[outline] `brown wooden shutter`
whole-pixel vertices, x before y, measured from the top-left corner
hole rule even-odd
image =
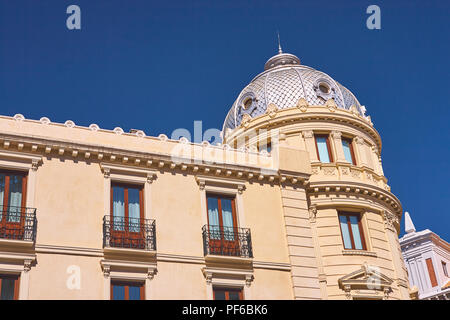
[[[431,258],[427,258],[429,259],[426,259],[427,269],[428,267],[428,272],[429,274],[432,287],[438,286],[436,276],[432,262]]]

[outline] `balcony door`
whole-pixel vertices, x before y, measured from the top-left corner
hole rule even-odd
[[[0,275],[0,300],[18,300],[19,296],[19,276],[11,275]]]
[[[116,183],[111,184],[111,246],[117,247],[139,249],[145,249],[145,235],[143,207],[143,189],[139,186]]]
[[[240,252],[236,214],[235,203],[235,199],[230,197],[215,195],[207,195],[208,222],[210,253],[212,254],[227,255],[239,256]]]
[[[26,199],[26,188],[27,178],[25,173],[4,171],[0,171],[0,238],[23,240],[24,234],[25,211]]]

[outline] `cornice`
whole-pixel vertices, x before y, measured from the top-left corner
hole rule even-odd
[[[348,195],[363,196],[367,198],[375,200],[374,202],[378,202],[382,203],[396,214],[398,221],[400,221],[402,213],[402,207],[400,202],[397,197],[390,192],[379,187],[363,183],[353,182],[320,181],[315,182],[311,182],[306,190],[311,197],[321,194],[326,194],[328,198],[332,194],[343,195],[346,201],[352,202],[354,200],[345,198]],[[330,205],[330,203],[322,203],[319,201],[314,201],[319,206]]]
[[[323,106],[308,106],[302,105],[284,109],[272,108],[269,113],[264,114],[257,117],[248,119],[241,124],[241,126],[234,130],[226,137],[225,141],[232,141],[247,131],[265,129],[271,129],[302,122],[300,123],[315,121],[323,121],[341,124],[351,125],[367,133],[376,143],[377,148],[381,153],[382,142],[379,133],[373,126],[370,117],[364,117],[353,110],[347,110],[333,107],[331,103]]]
[[[235,163],[212,163],[206,160],[176,156],[176,160],[171,154],[156,153],[149,151],[144,152],[123,148],[109,147],[102,145],[76,142],[39,136],[26,136],[2,132],[0,136],[0,149],[14,150],[19,153],[23,153],[48,157],[64,157],[88,161],[94,161],[119,165],[137,169],[142,168],[170,171],[178,171],[182,173],[200,174],[228,178],[234,178],[263,183],[287,183],[305,185],[310,175],[305,173],[286,173],[276,169],[249,165],[243,165]],[[249,150],[231,150],[226,146],[212,146],[208,144],[200,144],[201,148],[214,148],[252,155]],[[258,157],[269,157],[271,155],[254,153]],[[177,143],[187,143],[181,140]]]

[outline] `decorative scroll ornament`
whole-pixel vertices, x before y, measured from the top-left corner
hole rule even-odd
[[[302,131],[302,134],[304,138],[313,138],[314,133],[312,132],[314,131],[311,130],[307,131]]]
[[[354,105],[352,105],[349,110],[350,110],[351,113],[356,116],[360,116],[360,114],[356,106]]]
[[[331,98],[327,100],[325,104],[327,108],[328,108],[330,112],[335,112],[337,108],[337,106],[333,98]]]
[[[246,128],[248,127],[249,123],[252,119],[252,117],[248,114],[244,114],[242,118],[241,125],[242,125]]]
[[[337,131],[332,131],[331,134],[332,138],[337,139],[341,139],[342,133],[343,132]]]
[[[24,262],[24,270],[25,272],[29,272],[31,269],[33,261],[30,259],[25,259]]]
[[[297,108],[299,108],[301,112],[306,112],[309,105],[307,101],[307,100],[303,99],[305,98],[300,98],[297,103]]]
[[[245,279],[245,283],[247,287],[250,287],[253,280],[254,280],[254,276],[252,275],[246,275]]]
[[[310,206],[308,210],[309,212],[309,218],[312,223],[315,223],[316,221],[317,212],[317,208],[314,204]]]
[[[269,116],[270,118],[274,118],[276,116],[278,109],[278,108],[275,104],[271,103],[270,103],[267,108],[266,112]]]
[[[385,224],[385,225],[387,228],[395,231],[396,229],[396,227],[395,226],[399,224],[399,222],[398,217],[394,214],[386,210],[385,209],[383,213]]]
[[[109,278],[110,276],[110,266],[106,265],[104,265],[103,268],[103,274],[105,278]]]

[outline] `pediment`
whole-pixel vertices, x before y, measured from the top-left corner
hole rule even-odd
[[[366,263],[361,266],[361,268],[342,277],[338,281],[340,288],[345,290],[352,289],[362,289],[383,290],[390,287],[393,281],[393,280],[388,277],[379,271],[379,268],[374,266],[370,266]]]

